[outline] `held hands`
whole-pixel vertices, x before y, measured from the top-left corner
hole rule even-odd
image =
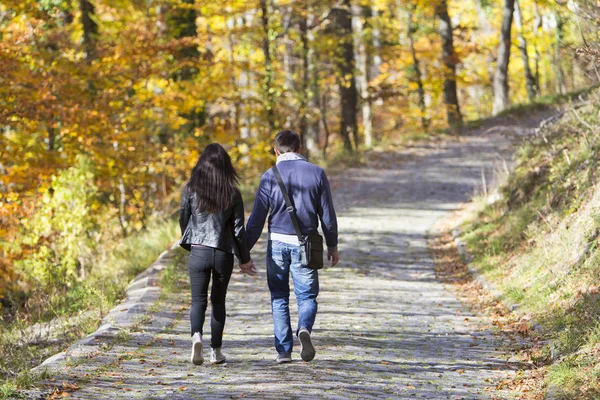
[[[257,276],[257,272],[256,268],[252,259],[250,259],[247,263],[243,264],[240,264],[240,268],[241,272],[249,275],[254,277]]]
[[[339,261],[339,253],[337,249],[337,248],[333,249],[328,249],[328,253],[327,258],[331,263],[331,267],[335,266]]]

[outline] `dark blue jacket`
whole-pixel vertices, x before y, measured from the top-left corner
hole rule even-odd
[[[338,229],[336,215],[333,204],[330,187],[325,171],[321,168],[304,160],[286,160],[278,163],[277,165],[291,200],[294,205],[302,234],[316,233],[320,222],[325,239],[328,248],[338,247]],[[253,210],[247,224],[247,233],[249,249],[253,247],[261,235],[267,215],[270,209],[268,223],[269,232],[291,235],[295,235],[295,231],[289,214],[286,210],[285,201],[273,172],[270,168],[262,177],[257,192]]]

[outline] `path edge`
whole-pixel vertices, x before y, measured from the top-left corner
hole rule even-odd
[[[30,370],[34,373],[40,373],[60,369],[69,358],[84,357],[98,351],[95,343],[100,341],[100,338],[114,337],[119,332],[136,324],[140,317],[148,313],[153,304],[158,300],[162,290],[159,284],[160,274],[172,261],[175,249],[180,246],[177,241],[166,250],[162,252],[150,266],[130,281],[125,290],[125,297],[103,317],[97,330],[69,346],[67,349],[48,358],[39,365]]]

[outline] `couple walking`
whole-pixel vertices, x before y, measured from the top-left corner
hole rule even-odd
[[[301,359],[311,361],[315,355],[311,334],[317,311],[317,298],[319,291],[318,271],[306,265],[300,240],[316,233],[320,220],[331,266],[336,265],[339,259],[337,248],[337,221],[327,177],[323,169],[308,162],[300,155],[301,147],[299,135],[289,129],[278,133],[274,140],[274,151],[277,156],[276,167],[267,171],[262,177],[257,192],[253,210],[249,218],[246,231],[244,227],[244,208],[241,195],[237,187],[238,176],[226,151],[218,143],[208,145],[200,157],[183,192],[179,222],[182,233],[180,245],[190,251],[189,266],[192,299],[191,318],[192,351],[191,360],[196,366],[203,363],[202,336],[208,297],[209,284],[212,276],[210,297],[212,306],[211,325],[211,363],[218,364],[225,362],[226,358],[221,351],[226,314],[225,302],[228,284],[233,271],[234,255],[239,259],[241,272],[254,276],[258,273],[249,253],[261,235],[267,215],[269,233],[266,260],[266,271],[271,300],[277,363],[292,362],[293,338],[289,309],[289,276],[291,272],[298,306],[298,326],[296,333],[301,345]],[[287,200],[283,188],[289,196]]]

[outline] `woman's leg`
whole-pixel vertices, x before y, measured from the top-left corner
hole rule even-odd
[[[212,249],[207,249],[196,247],[192,247],[189,262],[189,271],[191,287],[192,305],[190,313],[191,327],[191,336],[198,332],[202,335],[207,305],[207,294],[210,281],[212,258]]]
[[[213,280],[211,292],[212,313],[211,324],[211,346],[213,349],[222,347],[222,340],[226,316],[226,311],[225,302],[227,289],[233,269],[234,259],[233,255],[219,250],[215,250],[215,260],[213,272]]]

